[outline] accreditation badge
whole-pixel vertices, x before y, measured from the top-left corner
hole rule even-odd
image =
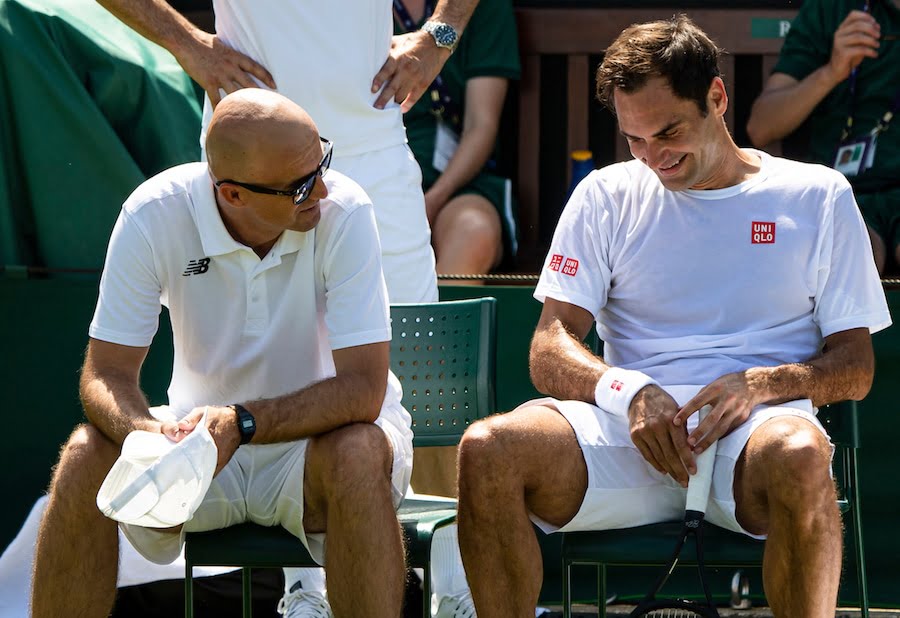
[[[833,165],[834,169],[849,177],[855,176],[869,168],[874,160],[875,140],[875,136],[871,135],[841,144],[837,149]]]
[[[442,120],[438,120],[432,166],[438,171],[442,173],[446,170],[448,163],[455,153],[459,145],[459,139],[452,129],[445,124]]]

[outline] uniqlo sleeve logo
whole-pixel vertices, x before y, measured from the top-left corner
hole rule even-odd
[[[548,268],[553,271],[559,271],[564,257],[560,254],[554,254],[551,259]]]
[[[610,389],[617,391],[621,391],[623,387],[623,383],[622,382],[617,380],[613,380],[610,384]]]
[[[774,222],[761,222],[753,221],[751,227],[751,244],[773,244],[775,241],[775,236],[776,228]]]
[[[566,258],[565,262],[562,268],[562,273],[571,276],[575,276],[577,272],[579,263],[578,260],[571,258]]]

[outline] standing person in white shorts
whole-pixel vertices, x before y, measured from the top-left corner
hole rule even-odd
[[[541,585],[541,557],[531,522],[548,532],[621,528],[682,518],[689,474],[695,472],[695,455],[719,439],[708,520],[717,525],[767,540],[763,578],[773,615],[793,618],[834,616],[841,565],[841,525],[830,468],[832,445],[815,416],[816,406],[866,396],[875,370],[870,334],[891,324],[866,231],[847,180],[830,168],[793,162],[735,146],[723,119],[729,101],[717,67],[718,48],[686,16],[630,27],[608,48],[597,73],[597,97],[614,111],[635,159],[593,172],[575,190],[560,220],[534,296],[545,304],[529,352],[533,384],[551,398],[528,402],[512,412],[480,421],[467,430],[460,446],[459,538],[479,618],[532,616]],[[605,347],[601,358],[582,345],[594,321]],[[710,415],[697,427],[695,411],[711,403]]]
[[[78,427],[64,448],[54,474],[36,551],[32,608],[34,617],[107,616],[115,600],[118,550],[117,525],[97,510],[97,493],[127,434],[136,429],[162,433],[176,442],[191,432],[202,415],[218,449],[217,473],[197,512],[181,527],[160,530],[127,525],[126,536],[144,556],[159,563],[179,555],[184,532],[223,528],[245,521],[282,526],[299,538],[324,565],[324,533],[328,533],[327,568],[335,615],[398,617],[402,606],[405,575],[404,547],[395,511],[408,486],[412,460],[411,418],[400,404],[400,385],[389,371],[390,322],[373,209],[365,193],[347,177],[328,169],[332,143],[320,136],[314,122],[299,106],[277,93],[248,88],[221,100],[211,121],[207,139],[209,162],[180,165],[147,180],[127,199],[111,237],[81,379],[81,396],[89,423]],[[162,305],[170,309],[175,355],[168,405],[175,419],[157,419],[150,410],[139,384],[140,369],[156,331]]]

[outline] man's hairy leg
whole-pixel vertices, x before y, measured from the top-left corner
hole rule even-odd
[[[326,573],[329,602],[336,618],[364,616],[375,618],[396,618],[401,612],[406,571],[402,535],[393,504],[391,479],[392,453],[390,444],[382,429],[373,424],[357,423],[312,438],[307,454],[304,484],[304,526],[307,532],[327,532]]]
[[[528,513],[529,509],[543,519],[556,525],[567,523],[579,511],[587,486],[587,470],[574,431],[562,415],[552,408],[535,406],[496,416],[477,422],[466,432],[460,445],[459,466],[459,537],[463,560],[479,618],[533,618],[543,578],[541,553]]]
[[[76,429],[62,450],[51,484],[48,504],[40,526],[35,555],[32,597],[32,617],[37,618],[56,618],[63,616],[74,618],[93,618],[109,615],[115,601],[118,563],[118,539],[117,524],[101,514],[96,505],[96,495],[103,480],[119,454],[120,448],[89,424]]]
[[[834,484],[830,474],[831,448],[826,439],[810,422],[797,417],[780,417],[768,421],[753,433],[737,464],[735,476],[735,491],[738,520],[745,529],[758,534],[768,533],[763,564],[764,591],[775,616],[785,618],[832,618],[835,614],[842,556],[842,531]]]

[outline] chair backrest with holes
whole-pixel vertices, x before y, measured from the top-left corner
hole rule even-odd
[[[446,446],[456,444],[469,424],[495,412],[495,364],[496,342],[495,325],[496,299],[488,297],[468,300],[412,304],[395,304],[391,306],[392,331],[391,352],[391,368],[403,387],[403,404],[412,416],[415,446]]]

